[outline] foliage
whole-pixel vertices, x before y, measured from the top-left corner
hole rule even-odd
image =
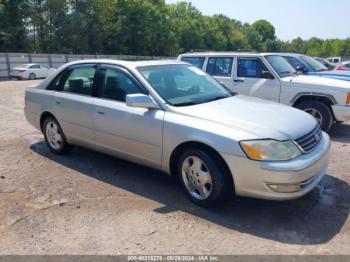
[[[290,41],[282,41],[276,38],[274,25],[265,20],[259,20],[251,24],[241,22],[222,15],[205,16],[195,7],[191,3],[181,2],[174,4],[166,4],[164,0],[0,0],[0,51],[17,52],[92,53],[126,54],[143,55],[174,55],[196,49],[223,51],[233,51],[246,49],[264,52],[294,52],[323,57],[332,56],[350,56],[350,38],[344,40],[336,39],[330,39],[324,40],[314,37],[308,40],[297,38]]]

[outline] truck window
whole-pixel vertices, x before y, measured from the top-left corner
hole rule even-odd
[[[205,61],[205,57],[183,57],[182,56],[181,61],[189,63],[201,69],[202,69]]]
[[[240,58],[238,61],[238,68],[237,75],[238,77],[257,78],[261,78],[262,76],[262,71],[268,71],[268,70],[264,64],[262,63],[260,59],[254,58]]]
[[[206,72],[211,75],[216,76],[221,76],[230,77],[231,75],[232,70],[233,58],[231,57],[210,57],[208,61],[207,69]]]

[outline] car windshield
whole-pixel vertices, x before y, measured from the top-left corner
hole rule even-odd
[[[266,58],[266,59],[273,68],[277,73],[280,77],[287,77],[291,76],[296,75],[296,70],[290,65],[286,59],[280,56],[276,55],[269,55],[264,57]]]
[[[186,106],[199,104],[221,99],[235,95],[210,76],[196,67],[188,65],[178,64],[174,64],[172,65],[163,65],[139,67],[138,70],[159,95],[169,104],[175,106]]]
[[[317,72],[322,71],[326,71],[328,70],[326,66],[325,66],[315,59],[311,57],[307,56],[301,56],[300,58],[307,64],[315,71]]]

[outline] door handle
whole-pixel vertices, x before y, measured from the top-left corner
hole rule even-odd
[[[245,81],[242,79],[234,79],[234,82],[238,83],[236,82],[241,82],[241,83]]]
[[[104,112],[100,111],[98,111],[98,114],[102,115],[106,114]]]
[[[56,101],[56,104],[60,104],[60,102],[58,101]]]

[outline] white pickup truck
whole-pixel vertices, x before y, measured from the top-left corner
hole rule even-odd
[[[197,52],[179,55],[178,60],[190,63],[196,66],[214,77],[221,83],[231,90],[240,94],[253,96],[292,106],[308,112],[315,117],[324,131],[328,131],[335,122],[343,122],[350,119],[350,82],[314,76],[298,75],[294,68],[281,56],[271,53],[245,53],[223,52]]]

